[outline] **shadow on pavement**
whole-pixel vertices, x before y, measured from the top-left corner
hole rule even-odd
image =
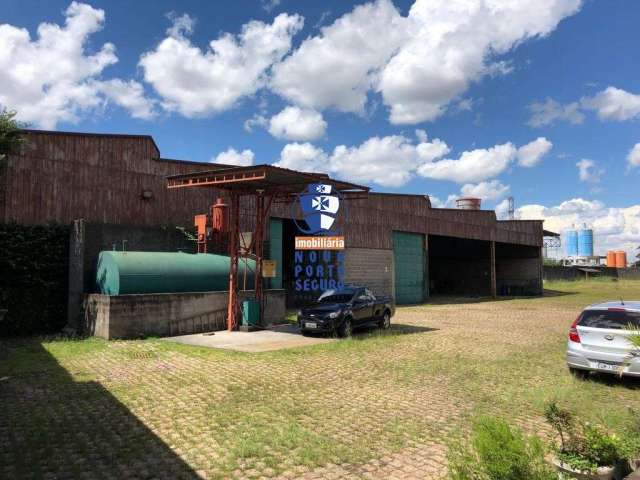
[[[0,457],[0,478],[46,478],[59,479],[138,478],[195,479],[200,477],[188,465],[105,388],[96,381],[76,381],[43,347],[37,339],[0,342]]]
[[[409,334],[427,333],[439,330],[440,329],[407,324],[392,323],[390,328],[387,330],[383,330],[375,326],[366,326],[354,328],[352,338],[356,340],[367,340],[373,337],[384,336],[404,335]],[[306,335],[317,337],[324,336],[331,336],[333,335],[325,333],[309,334]]]

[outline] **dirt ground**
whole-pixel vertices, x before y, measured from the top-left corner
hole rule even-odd
[[[638,382],[596,377],[583,383],[570,377],[563,360],[567,329],[584,304],[623,292],[627,298],[640,291],[638,282],[613,285],[592,283],[554,286],[544,298],[489,301],[457,299],[434,299],[429,305],[398,308],[391,332],[361,332],[351,339],[277,352],[243,353],[203,348],[156,340],[106,342],[92,339],[78,341],[30,339],[0,342],[0,478],[294,478],[317,479],[368,478],[390,479],[439,478],[446,474],[446,445],[452,437],[463,433],[477,414],[500,415],[532,434],[545,435],[548,430],[541,416],[545,402],[553,398],[575,410],[583,418],[605,422],[614,429],[624,423],[629,408],[640,409]]]

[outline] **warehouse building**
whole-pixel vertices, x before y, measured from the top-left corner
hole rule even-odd
[[[212,188],[167,190],[167,177],[200,172],[225,167],[220,165],[163,159],[152,137],[146,136],[72,133],[25,130],[26,141],[20,152],[8,156],[0,171],[0,222],[26,224],[69,224],[78,219],[85,219],[81,283],[75,286],[71,278],[69,288],[79,295],[93,289],[92,275],[99,250],[117,249],[155,251],[193,250],[193,245],[177,227],[193,228],[195,215],[206,212],[217,198],[224,198],[224,193]],[[498,221],[494,211],[433,208],[428,196],[371,192],[346,199],[349,219],[344,226],[344,280],[348,283],[367,284],[375,293],[393,295],[398,304],[423,303],[433,295],[536,295],[542,293],[542,221],[520,220]],[[268,247],[266,256],[277,260],[277,276],[269,281],[271,287],[286,290],[288,305],[296,304],[295,281],[291,273],[295,258],[293,245],[296,229],[289,204],[277,203],[271,208],[269,226],[265,235]],[[244,208],[249,218],[252,206],[248,203]],[[248,172],[261,166],[243,168]]]

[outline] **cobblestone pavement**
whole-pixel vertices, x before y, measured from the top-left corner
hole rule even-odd
[[[576,307],[550,304],[545,299],[433,305],[398,309],[392,331],[363,333],[350,340],[279,352],[248,354],[192,347],[159,341],[12,342],[0,344],[0,359],[12,367],[0,372],[0,478],[205,478],[404,479],[441,478],[446,472],[446,440],[468,426],[470,419],[481,411],[503,415],[532,433],[541,434],[546,429],[539,415],[541,400],[548,393],[581,398],[580,386],[566,374],[562,360],[566,329],[576,314]],[[623,405],[640,407],[636,391],[594,383],[585,394],[585,401],[605,403],[617,398]]]

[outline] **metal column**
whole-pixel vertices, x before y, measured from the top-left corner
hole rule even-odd
[[[490,278],[491,286],[490,284],[491,295],[492,299],[497,297],[496,264],[495,241],[490,241],[490,264],[491,262],[490,271]]]
[[[227,328],[229,331],[234,330],[237,324],[238,299],[237,284],[238,256],[239,245],[238,243],[240,226],[239,221],[240,212],[239,209],[239,196],[236,192],[231,192],[231,204],[230,213],[232,225],[230,234],[229,249],[230,263],[228,308],[227,321]]]
[[[265,303],[264,298],[262,272],[264,235],[264,197],[262,193],[259,193],[256,197],[256,224],[254,237],[255,239],[254,251],[256,258],[255,286],[254,290],[255,298],[259,305],[259,325],[263,327],[264,309]]]
[[[265,227],[268,220],[271,205],[274,195],[264,195],[264,192],[259,192],[256,196],[256,221],[255,232],[252,239],[253,249],[256,259],[255,289],[254,290],[256,300],[259,304],[259,324],[264,327],[264,311],[266,306],[263,282],[262,273],[263,268]]]

